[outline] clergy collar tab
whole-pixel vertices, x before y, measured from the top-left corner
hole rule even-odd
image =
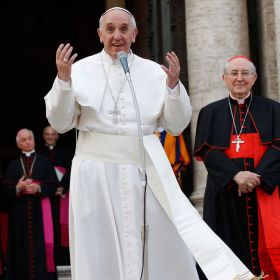
[[[51,150],[53,150],[55,146],[55,144],[51,145],[50,145],[46,143],[45,142],[45,146],[49,148]]]
[[[35,154],[35,150],[33,148],[33,150],[28,152],[22,151],[22,152],[26,157],[30,157],[34,152]]]
[[[243,97],[245,98],[240,99],[233,97],[232,93],[230,92],[229,94],[231,99],[236,100],[239,105],[242,104],[244,104],[246,99],[251,95],[251,92],[248,93],[247,96]]]

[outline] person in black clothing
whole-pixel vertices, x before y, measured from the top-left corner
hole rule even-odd
[[[70,265],[69,240],[68,221],[69,193],[70,175],[71,163],[72,157],[70,151],[65,147],[58,145],[57,141],[59,137],[58,133],[49,125],[44,128],[43,133],[44,145],[38,148],[38,153],[48,157],[53,165],[55,172],[57,176],[58,183],[57,188],[55,195],[51,200],[54,220],[55,238],[55,253],[56,261],[57,265]]]
[[[54,240],[52,214],[51,210],[50,197],[54,195],[56,190],[56,180],[53,168],[48,158],[38,154],[35,150],[35,142],[33,132],[27,129],[22,129],[17,133],[16,140],[17,146],[22,152],[19,156],[10,161],[4,175],[3,182],[3,190],[5,195],[9,200],[8,217],[9,221],[8,238],[7,273],[6,280],[52,280],[57,279],[56,270],[56,265],[54,261]]]
[[[3,171],[1,161],[0,163],[0,278],[1,280],[4,279],[5,275],[5,254],[7,243],[6,245],[7,233],[7,221],[6,204],[3,195],[2,191],[2,187]]]
[[[262,270],[272,280],[280,279],[280,201],[279,197],[280,173],[280,106],[279,102],[263,97],[253,95],[251,90],[257,78],[256,69],[251,60],[243,56],[236,56],[228,60],[225,68],[223,78],[225,83],[229,90],[229,95],[225,98],[207,105],[199,111],[194,151],[194,156],[205,163],[208,174],[204,200],[204,218],[207,223],[225,242],[248,268],[258,276]]]

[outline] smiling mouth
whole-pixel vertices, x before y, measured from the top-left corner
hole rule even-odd
[[[124,45],[122,44],[111,44],[115,47],[122,47]]]

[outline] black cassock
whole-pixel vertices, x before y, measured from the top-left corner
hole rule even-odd
[[[260,188],[267,194],[272,195],[280,184],[280,107],[279,103],[263,97],[253,96],[251,104],[246,119],[245,119],[251,96],[245,100],[245,105],[238,105],[236,100],[226,98],[210,104],[201,109],[198,119],[194,151],[194,156],[204,162],[208,173],[204,199],[204,207],[203,218],[207,223],[225,242],[251,271],[256,274],[260,274],[260,260],[258,254],[258,225],[259,221],[258,212],[258,202],[256,198],[256,191],[238,197],[237,186],[232,179],[239,171],[249,170],[260,175],[262,182]],[[245,121],[241,136],[245,142],[240,144],[240,151],[236,152],[236,144],[231,142],[237,137],[230,111],[230,105],[235,120],[236,128],[238,135],[244,119]],[[256,165],[256,155],[259,149],[264,149],[264,146],[266,150]],[[253,147],[256,142],[260,143]]]
[[[69,150],[62,146],[56,145],[51,147],[44,145],[38,148],[38,153],[39,153],[49,158],[54,168],[59,168],[61,167],[65,169],[65,174],[60,181],[58,177],[58,186],[63,186],[65,198],[61,198],[60,196],[55,196],[51,198],[54,221],[55,237],[55,256],[57,265],[70,265],[70,259],[68,237],[68,227],[62,224],[60,219],[61,207],[66,207],[65,202],[63,206],[62,201],[68,198],[69,193],[70,177],[71,164],[72,160],[72,156]]]
[[[3,173],[2,165],[0,161],[0,279],[4,279],[5,264],[4,259],[4,251],[5,251],[4,247],[6,247],[6,237],[7,233],[6,224],[7,217],[6,210],[6,205],[5,200],[3,196],[1,185],[2,185]]]
[[[53,253],[50,244],[46,245],[46,223],[43,221],[49,221],[48,226],[52,223],[51,219],[52,215],[49,199],[55,192],[55,184],[56,180],[53,168],[48,158],[34,153],[29,158],[23,154],[10,162],[5,173],[3,183],[3,189],[6,197],[9,202],[8,216],[9,220],[8,245],[7,268],[7,276],[6,280],[46,280],[57,279]],[[16,189],[17,182],[24,174],[24,168],[28,177],[36,181],[40,182],[41,192],[35,195],[17,194]],[[49,229],[52,235],[51,229]]]

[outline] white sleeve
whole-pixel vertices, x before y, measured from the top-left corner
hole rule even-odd
[[[177,83],[177,84],[173,89],[168,87],[167,88],[170,95],[176,97],[174,96],[178,96],[179,92],[179,83]]]
[[[80,113],[80,109],[78,105],[75,101],[75,96],[71,88],[71,81],[66,85],[61,82],[63,82],[56,77],[52,88],[44,98],[46,106],[46,116],[51,126],[59,133],[63,133],[68,131],[76,126],[78,117]]]
[[[163,109],[162,115],[159,121],[159,125],[163,127],[166,130],[173,135],[178,135],[183,132],[184,129],[189,125],[192,115],[192,107],[190,103],[190,99],[185,88],[183,84],[179,81],[176,87],[173,89],[166,88],[165,97],[165,101]],[[169,91],[172,90],[172,92]]]
[[[71,90],[71,82],[70,81],[66,82],[62,80],[57,77],[58,81],[59,84],[62,89],[67,90]]]

